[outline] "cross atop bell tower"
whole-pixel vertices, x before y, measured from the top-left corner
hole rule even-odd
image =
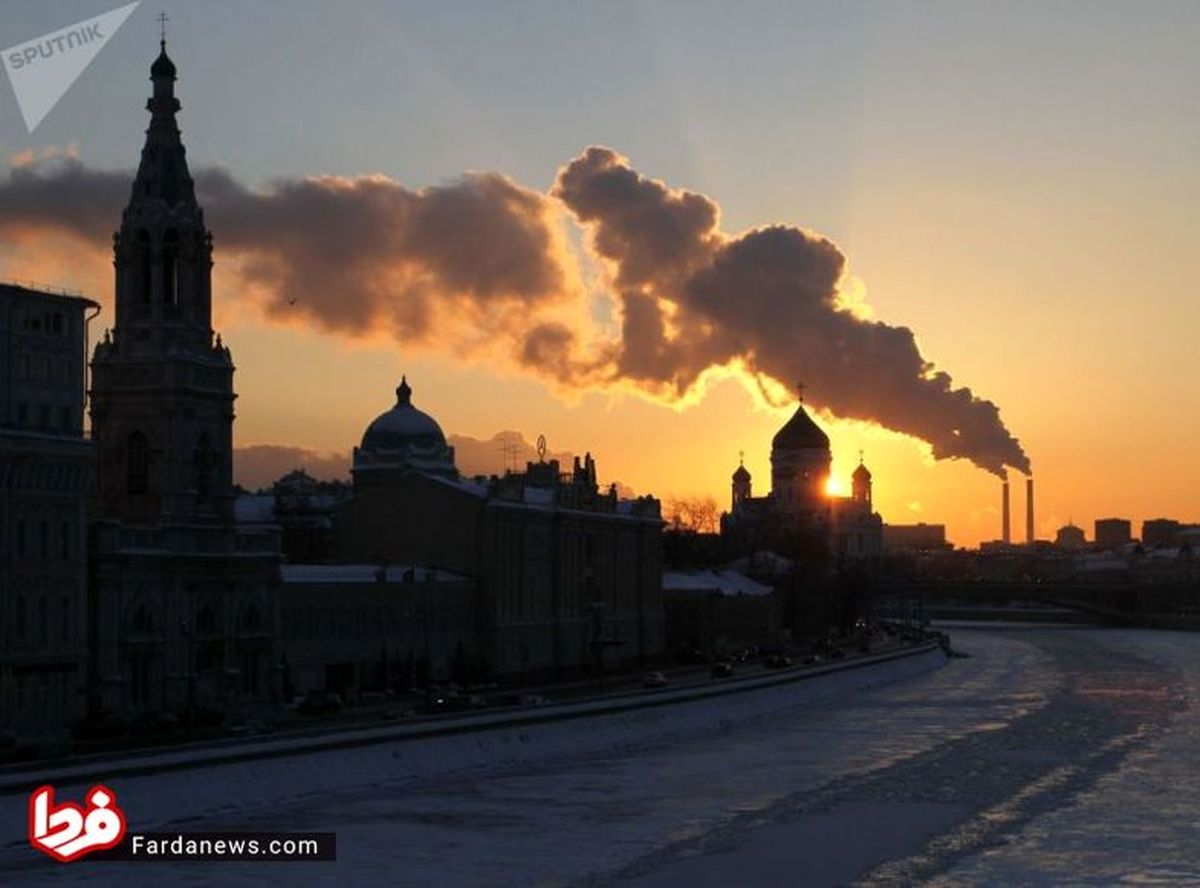
[[[97,444],[96,515],[144,525],[177,521],[220,523],[232,520],[232,476],[233,367],[230,354],[211,326],[212,238],[199,205],[176,118],[181,105],[175,95],[177,68],[166,52],[165,16],[160,51],[149,71],[154,90],[146,105],[150,118],[131,195],[113,239],[115,275],[115,327],[97,346],[93,358],[92,425]]]

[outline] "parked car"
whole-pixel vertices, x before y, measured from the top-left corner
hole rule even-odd
[[[767,657],[765,661],[766,667],[775,669],[791,667],[794,663],[788,656],[781,654],[772,654]]]
[[[734,676],[734,669],[732,663],[725,661],[719,661],[714,663],[711,672],[712,678],[725,678]]]
[[[645,688],[660,688],[665,687],[669,684],[669,680],[663,672],[659,671],[652,671],[644,674],[641,685]]]

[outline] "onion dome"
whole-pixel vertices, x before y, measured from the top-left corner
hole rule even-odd
[[[742,465],[739,466],[732,475],[732,480],[735,482],[747,482],[751,480],[751,473]]]
[[[792,417],[779,431],[774,437],[772,443],[773,449],[793,450],[810,449],[828,450],[830,446],[829,438],[812,419],[800,404]]]
[[[152,65],[151,70],[151,78],[155,80],[162,79],[166,79],[175,80],[177,72],[174,64],[166,53],[165,46],[165,40],[160,43],[161,50],[159,55]]]
[[[870,481],[872,477],[871,472],[861,462],[852,475],[853,480],[858,481]]]

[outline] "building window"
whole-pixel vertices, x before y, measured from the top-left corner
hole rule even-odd
[[[149,304],[151,295],[151,250],[149,232],[143,229],[138,232],[137,244],[138,276],[138,285],[137,290],[140,302]]]
[[[24,596],[19,595],[16,599],[15,606],[15,637],[22,640],[26,637],[26,604]]]
[[[193,457],[195,472],[195,486],[197,501],[207,500],[210,494],[210,484],[213,465],[215,461],[213,452],[207,434],[200,434]]]
[[[44,595],[38,598],[38,634],[40,644],[44,646],[48,643],[49,635],[49,629],[48,600]]]
[[[69,599],[64,596],[60,598],[60,634],[62,642],[67,642],[70,637],[70,616]]]
[[[127,493],[134,495],[142,495],[148,493],[149,471],[149,449],[147,437],[141,431],[135,431],[128,437],[126,458],[127,466]]]
[[[39,538],[39,555],[42,560],[48,560],[50,556],[49,531],[49,524],[45,521],[41,521],[38,528]]]
[[[72,409],[68,406],[60,406],[59,426],[62,431],[70,431],[72,427]]]
[[[164,240],[163,285],[163,302],[168,305],[177,306],[179,299],[178,284],[178,274],[179,240],[178,233],[173,229],[166,232]]]
[[[62,522],[60,529],[60,556],[61,560],[66,561],[71,558],[71,526],[69,522]]]
[[[27,548],[26,541],[26,524],[23,518],[16,523],[16,547],[17,555],[20,559],[26,557]]]

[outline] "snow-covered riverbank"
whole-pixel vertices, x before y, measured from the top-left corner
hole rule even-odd
[[[30,784],[53,783],[64,797],[81,797],[89,784],[101,780],[115,790],[133,829],[147,829],[173,821],[237,817],[259,810],[282,811],[303,798],[444,777],[546,764],[562,758],[642,748],[676,739],[692,738],[779,715],[819,700],[836,698],[939,668],[946,660],[936,645],[832,665],[818,670],[798,670],[662,692],[565,703],[516,714],[486,714],[417,725],[395,725],[309,737],[270,739],[208,749],[173,750],[8,776],[0,784],[0,818],[4,845],[18,848],[25,842],[25,794]],[[278,818],[281,827],[287,824],[286,813]]]

